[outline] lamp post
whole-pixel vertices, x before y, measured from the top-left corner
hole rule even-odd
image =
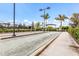
[[[50,9],[50,7],[45,8],[39,10],[44,12],[44,16],[43,14],[44,18],[44,32],[45,30],[45,26],[46,26],[45,22],[45,18],[46,10]]]
[[[13,37],[17,36],[15,34],[15,3],[13,3]]]

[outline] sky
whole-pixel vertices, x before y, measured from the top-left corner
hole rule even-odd
[[[48,20],[48,24],[56,24],[57,27],[60,26],[60,21],[55,20],[55,17],[58,17],[59,14],[63,15],[63,14],[67,16],[68,17],[72,16],[73,13],[79,13],[79,7],[78,9],[79,5],[78,3],[16,3],[15,6],[16,4],[15,8],[16,6],[15,10],[16,12],[15,13],[16,17],[15,15],[16,19],[16,23],[19,23],[17,24],[21,23],[30,24],[34,21],[35,22],[43,22],[44,21],[42,17],[40,17],[43,13],[43,11],[39,11],[39,9],[44,8],[50,7],[50,9],[45,11],[47,12],[45,13],[49,13],[50,18]],[[3,22],[11,22],[12,24],[13,18],[13,4],[11,3],[0,3],[0,23]],[[65,26],[67,26],[68,25],[70,21],[67,19],[63,22],[64,27]]]

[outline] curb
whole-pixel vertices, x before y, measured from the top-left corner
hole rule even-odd
[[[74,37],[69,33],[68,34],[72,37],[74,45],[73,43],[72,47],[78,47],[79,49],[79,45]]]
[[[52,36],[51,39],[49,38],[51,40],[47,40],[44,45],[43,45],[40,47],[35,51],[33,51],[35,52],[28,56],[39,56],[50,44],[62,34],[60,32],[60,35],[59,35],[53,39],[52,40]]]
[[[1,38],[0,40],[9,39],[10,38],[14,38],[18,37],[27,36],[39,34],[45,33],[47,32],[38,32],[40,33],[35,33],[23,35],[19,35],[14,37],[9,37]]]
[[[72,39],[73,43],[74,44],[69,46],[75,48],[78,53],[79,53],[79,45],[74,37],[69,33],[68,34],[72,37],[73,41]]]

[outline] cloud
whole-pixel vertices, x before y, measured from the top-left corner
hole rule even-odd
[[[30,22],[26,19],[24,19],[24,22]]]
[[[0,19],[1,24],[2,23],[6,23],[8,22],[12,23],[13,21],[14,20],[6,19]]]
[[[32,22],[26,19],[24,19],[23,23],[26,25],[31,25],[32,23]]]
[[[25,18],[23,22],[25,23],[29,23],[30,24],[32,22],[26,19]]]

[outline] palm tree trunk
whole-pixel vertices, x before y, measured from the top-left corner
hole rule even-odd
[[[45,9],[44,11],[44,32],[45,30]]]
[[[47,29],[47,18],[46,20],[46,31]]]
[[[46,24],[44,19],[44,21],[44,32],[45,30]]]
[[[62,25],[62,20],[60,23],[60,30],[62,30],[62,27],[61,29]]]

